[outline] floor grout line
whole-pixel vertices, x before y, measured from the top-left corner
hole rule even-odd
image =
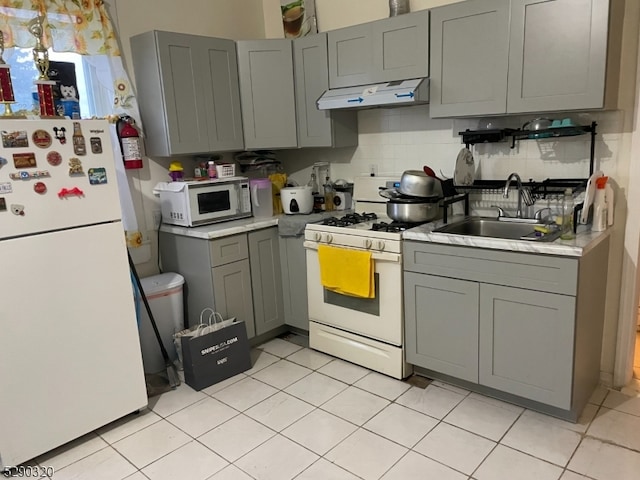
[[[326,456],[359,431],[370,433],[394,444],[406,450],[382,475],[383,476],[389,472],[411,452],[433,461],[465,476],[471,479],[493,453],[499,445],[561,469],[561,477],[566,471],[578,473],[568,469],[570,464],[586,438],[592,439],[640,454],[638,450],[614,443],[588,434],[593,423],[604,408],[604,403],[611,389],[607,389],[606,393],[599,404],[589,403],[597,407],[596,414],[590,419],[583,432],[567,428],[566,430],[575,432],[580,436],[580,440],[572,452],[564,467],[547,460],[502,443],[508,434],[529,409],[523,408],[497,441],[475,432],[446,421],[447,417],[460,406],[465,399],[469,398],[472,392],[465,389],[465,394],[455,390],[431,383],[421,390],[426,390],[431,384],[434,388],[457,394],[463,397],[440,418],[434,417],[414,408],[396,402],[413,388],[421,388],[405,383],[409,387],[391,399],[380,394],[361,387],[355,384],[375,372],[369,371],[351,383],[324,373],[319,370],[336,360],[341,360],[334,357],[319,367],[315,368],[287,359],[305,349],[313,350],[306,346],[301,346],[296,343],[300,348],[284,356],[277,355],[266,350],[253,347],[275,357],[276,361],[265,366],[216,392],[209,394],[202,391],[204,396],[192,402],[165,416],[161,415],[149,406],[149,410],[160,418],[151,423],[111,443],[96,431],[92,433],[108,445],[65,466],[61,470],[103,450],[107,448],[113,449],[142,475],[147,478],[142,469],[164,458],[194,441],[221,458],[228,464],[210,476],[210,478],[232,465],[251,477],[249,473],[241,469],[236,463],[268,442],[279,436],[306,450],[318,458],[293,477],[297,478],[322,459],[333,464],[337,467],[348,472],[358,478],[363,478],[326,458]],[[494,443],[493,447],[470,474],[461,471],[443,462],[413,449],[442,424],[449,425],[468,433],[490,441]],[[187,443],[183,444],[140,468],[139,468],[113,445],[158,423],[163,420],[190,438]],[[241,414],[269,430],[272,434],[269,438],[257,445],[231,463],[217,452],[200,441],[203,436],[230,421],[239,417]],[[325,453],[321,455],[282,433],[289,428],[319,410],[348,423],[356,429],[330,448]],[[437,421],[434,425],[409,447],[365,426],[393,404]],[[235,412],[233,416],[196,437],[171,422],[170,417],[208,399],[213,399],[230,408]],[[247,411],[281,392],[311,407],[310,411],[294,421],[277,430],[248,415]],[[363,422],[359,424],[321,408],[329,402],[346,391],[349,387],[353,387],[363,392],[374,396],[387,402],[385,406]],[[312,404],[304,399],[286,391],[286,389],[312,375],[315,372],[346,386],[342,390],[324,401],[319,405]],[[214,396],[246,379],[251,379],[273,388],[275,392],[253,404],[242,411]],[[305,375],[281,388],[270,384],[253,376],[282,360],[309,370]],[[496,405],[491,402],[486,403],[500,409],[500,405]],[[564,428],[561,424],[557,428]],[[625,414],[617,409],[612,409]],[[588,478],[584,474],[578,474]]]

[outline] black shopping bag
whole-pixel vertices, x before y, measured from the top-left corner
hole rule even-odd
[[[181,337],[185,379],[186,383],[196,390],[200,390],[245,371],[251,368],[250,350],[244,321],[236,321],[201,336]]]

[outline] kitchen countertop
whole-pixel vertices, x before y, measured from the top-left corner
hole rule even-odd
[[[252,231],[270,227],[277,225],[279,218],[285,215],[275,215],[277,216],[259,218],[253,217],[216,223],[193,228],[164,224],[161,226],[160,231],[173,234],[209,240]]]
[[[571,240],[563,240],[559,239],[552,242],[541,242],[522,240],[516,240],[455,234],[432,233],[434,229],[444,226],[442,219],[412,228],[403,232],[403,239],[443,244],[482,248],[528,253],[578,257],[582,256],[609,236],[610,229],[603,232],[591,232],[589,227],[580,225],[575,238]],[[450,218],[449,224],[462,220],[464,216],[458,215]]]
[[[216,223],[193,228],[164,224],[160,228],[161,232],[209,240],[252,231],[270,227],[278,225],[280,236],[292,236],[301,235],[304,231],[306,224],[320,222],[325,218],[335,216],[342,216],[352,211],[347,211],[335,211],[315,213],[304,215],[289,215],[281,214],[270,217],[257,218],[253,217]]]

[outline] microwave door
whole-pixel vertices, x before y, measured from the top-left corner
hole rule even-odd
[[[202,189],[193,189],[190,201],[191,202],[192,222],[196,223],[203,220],[226,217],[237,212],[238,206],[237,194],[235,193],[235,189],[231,188],[227,185],[204,188]]]

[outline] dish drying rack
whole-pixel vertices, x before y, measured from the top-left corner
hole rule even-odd
[[[533,130],[512,129],[510,128],[485,130],[466,130],[458,133],[462,138],[463,142],[468,149],[470,145],[482,143],[496,143],[511,139],[511,149],[515,148],[515,142],[522,140],[540,140],[574,136],[590,134],[591,138],[590,151],[589,176],[593,175],[594,169],[595,147],[595,141],[597,124],[594,120],[590,125],[580,125]]]

